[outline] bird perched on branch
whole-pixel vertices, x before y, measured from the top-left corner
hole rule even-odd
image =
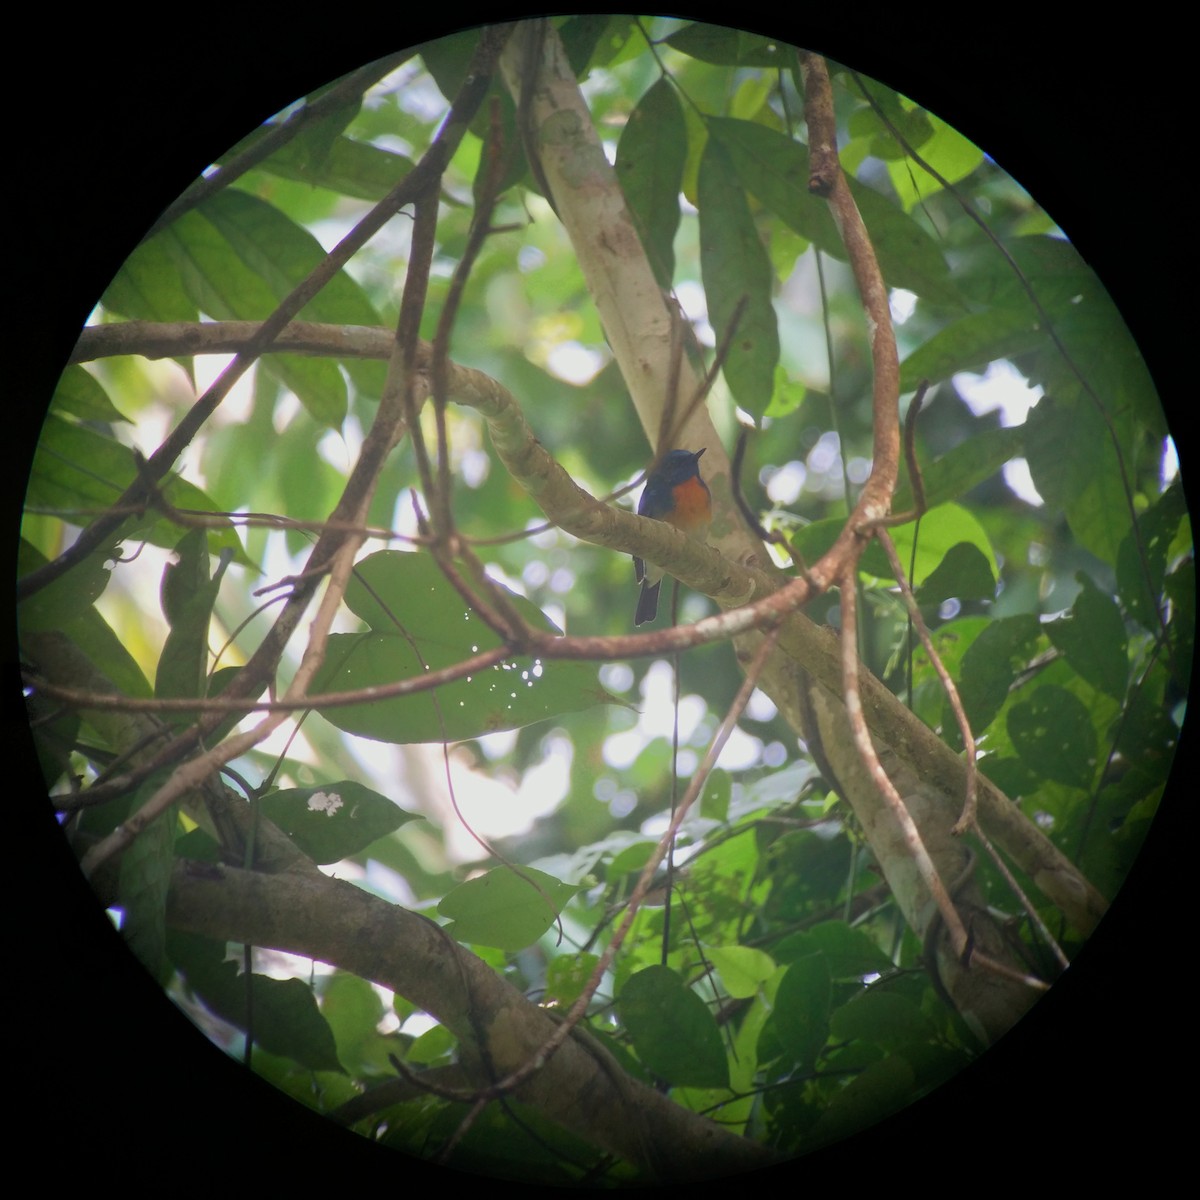
[[[700,540],[705,540],[711,521],[712,510],[710,490],[700,475],[698,463],[705,449],[694,452],[678,449],[669,451],[649,475],[638,505],[638,514],[663,521]],[[642,584],[634,624],[638,626],[655,619],[663,570],[634,556],[636,579]]]

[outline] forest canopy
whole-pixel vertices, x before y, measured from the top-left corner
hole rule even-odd
[[[22,655],[44,773],[69,841],[136,953],[178,1004],[282,1091],[402,1151],[549,1183],[670,1177],[709,1161],[743,1168],[817,1147],[927,1093],[974,1059],[1074,958],[1127,874],[1157,807],[1180,735],[1194,620],[1190,526],[1161,406],[1136,344],[1085,261],[1031,196],[958,132],[907,98],[830,62],[828,91],[849,192],[874,251],[896,340],[893,513],[921,513],[891,530],[922,619],[904,609],[895,568],[877,541],[821,574],[842,543],[866,541],[861,495],[881,478],[879,326],[855,254],[811,185],[812,61],[770,39],[676,21],[570,18],[491,46],[478,30],[394,56],[311,95],[234,146],[156,224],[106,290],[57,388],[30,479],[22,552]],[[633,517],[637,484],[665,441],[698,450],[715,505],[708,547]],[[839,639],[853,594],[867,723],[934,870],[874,826],[884,809],[847,735]],[[692,780],[698,790],[671,852],[669,903],[639,908],[590,1000],[585,985],[627,914],[630,891]],[[634,644],[632,553],[670,568],[659,623]],[[965,798],[964,737],[935,665],[946,664],[980,755],[981,819],[955,837]],[[502,1088],[559,1029],[577,1001],[582,1019],[540,1072]],[[588,1070],[604,1094],[595,1112],[546,1094]],[[404,966],[355,943],[353,930],[382,930],[411,960]],[[1027,391],[1028,417],[989,405],[985,382]],[[378,689],[441,670],[438,688],[379,700]],[[238,388],[205,405],[231,354],[247,364]],[[577,110],[596,134],[573,144],[552,123]],[[673,1132],[673,1157],[648,1150],[637,1122]],[[541,110],[551,86],[575,89],[580,109]],[[899,419],[924,381],[929,390],[902,443]],[[711,775],[704,758],[724,722],[732,733]],[[583,174],[617,214],[585,209]],[[339,263],[329,252],[359,230],[363,244]],[[487,824],[532,799],[525,823]],[[304,690],[355,702],[308,705]],[[742,423],[755,428],[732,464]]]

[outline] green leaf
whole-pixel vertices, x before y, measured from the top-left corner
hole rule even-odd
[[[174,859],[174,842],[178,819],[178,805],[171,805],[143,830],[121,857],[118,892],[125,915],[122,933],[131,950],[160,984],[165,984],[170,973],[166,952],[166,906]],[[163,781],[157,774],[140,790],[137,803],[144,802]]]
[[[975,487],[996,475],[1006,463],[1023,453],[1025,433],[1024,426],[1010,426],[979,432],[930,463],[921,465],[921,476],[927,508],[931,509],[949,501],[959,500]],[[914,507],[914,498],[911,486],[906,480],[897,489],[892,506],[893,513],[905,513]]]
[[[202,696],[205,692],[209,656],[208,637],[213,608],[229,558],[228,552],[224,553],[215,576],[209,578],[209,554],[207,532],[201,528],[188,531],[176,547],[177,561],[165,565],[160,589],[162,609],[171,627],[158,662],[155,684],[155,695],[162,698]],[[181,720],[190,723],[192,717],[182,713]]]
[[[968,139],[932,114],[921,112],[930,133],[918,146],[921,158],[949,183],[955,183],[964,178],[984,162],[984,152]],[[942,185],[926,171],[905,161],[889,161],[888,170],[893,185],[906,211],[910,211],[920,202],[941,189]]]
[[[80,420],[108,423],[128,421],[112,402],[104,388],[96,378],[80,365],[70,365],[64,371],[58,382],[51,404],[51,410],[70,415]]]
[[[963,655],[957,685],[960,697],[974,736],[978,737],[999,713],[1017,676],[1027,665],[1038,643],[1040,628],[1037,618],[1028,613],[993,621],[975,639]],[[956,748],[962,745],[957,725],[947,707],[944,720],[945,738]]]
[[[641,1061],[646,1068],[673,1086],[708,1087],[726,1087],[729,1081],[727,1058],[716,1021],[702,999],[683,982],[676,972],[665,966],[651,966],[636,973],[627,981],[618,998],[618,1011]]]
[[[843,921],[824,921],[807,930],[812,946],[823,953],[829,965],[831,979],[860,979],[864,976],[888,970],[893,966],[892,961],[864,931],[852,928]]]
[[[1067,661],[1079,675],[1094,687],[1119,700],[1124,698],[1129,676],[1128,643],[1124,622],[1116,602],[1106,593],[1100,591],[1088,575],[1082,571],[1075,574],[1081,588],[1069,616],[1047,623],[1044,628],[1052,643],[1065,654]]]
[[[1097,737],[1088,709],[1072,692],[1056,685],[1043,685],[1026,701],[1014,704],[1008,713],[1007,724],[1009,735],[1022,761],[1043,778],[1081,788],[1089,788],[1094,778],[1097,760]]]
[[[360,853],[380,838],[391,833],[417,816],[400,808],[390,799],[352,780],[342,780],[310,787],[287,789],[268,794],[259,801],[261,812],[292,839],[300,850],[319,864],[333,863]]]
[[[1177,484],[1163,493],[1147,511],[1139,515],[1136,536],[1131,528],[1119,546],[1116,560],[1118,592],[1122,604],[1128,613],[1147,630],[1158,629],[1162,589],[1171,545],[1181,524],[1188,515],[1182,487]]]
[[[969,315],[948,325],[908,355],[901,365],[900,389],[902,393],[914,391],[923,379],[936,384],[961,371],[980,370],[993,361],[1017,356],[1039,348],[1047,335],[1038,325],[1034,311],[993,310]]]
[[[218,320],[263,320],[325,259],[325,252],[315,237],[265,200],[228,187],[205,201],[139,248],[137,253],[151,256],[156,289],[153,304],[145,302],[137,289],[121,287],[106,293],[105,306],[128,317],[194,320],[198,309]],[[338,428],[346,412],[345,384],[337,364],[332,360],[294,355],[266,355],[262,363],[298,396],[312,416],[323,425]],[[334,276],[298,315],[299,319],[346,325],[380,325],[379,315],[360,287],[343,271]],[[347,360],[346,369],[364,392],[379,394],[384,376],[383,364]],[[161,295],[173,293],[191,300],[184,315],[169,315]]]
[[[249,1034],[257,1044],[270,1053],[287,1057],[312,1070],[342,1072],[332,1031],[321,1014],[310,986],[298,979],[277,980],[255,973],[248,978],[240,973],[238,964],[225,960],[225,944],[197,935],[173,932],[168,935],[168,950],[172,961],[184,975],[190,988],[212,1012]],[[251,1029],[247,1006],[247,989],[251,992],[253,1024]]]
[[[664,76],[648,90],[631,112],[618,144],[615,170],[660,287],[670,289],[674,273],[674,239],[680,223],[680,196],[687,153],[687,130],[681,106],[673,86]]]
[[[464,602],[428,555],[381,551],[360,562],[347,591],[346,604],[372,627],[372,633],[331,635],[324,664],[313,683],[316,691],[358,690],[420,677],[430,671],[448,667],[500,645],[499,639]],[[578,711],[608,699],[597,683],[595,669],[582,663],[509,661],[428,692],[321,710],[327,720],[348,733],[394,743],[453,741],[499,730],[516,728],[568,712]],[[537,628],[554,630],[534,604],[510,593],[507,600]]]
[[[779,985],[772,1023],[778,1041],[800,1070],[811,1070],[828,1037],[832,988],[829,961],[823,953],[805,955],[791,964]]]
[[[413,1042],[405,1056],[407,1062],[418,1065],[430,1064],[449,1057],[458,1045],[458,1040],[453,1033],[440,1023],[427,1030]]]
[[[816,244],[824,251],[844,259],[846,253],[827,203],[808,190],[809,161],[808,148],[785,134],[754,121],[709,116],[704,123],[711,137],[720,143],[743,186],[801,237]]]
[[[111,437],[52,414],[47,415],[34,456],[26,504],[65,511],[103,509],[113,504],[138,475],[132,450]],[[179,524],[153,514],[127,519],[113,539],[143,538],[165,548],[174,548],[180,537]],[[220,511],[203,491],[177,476],[169,475],[161,488],[166,499],[177,508],[211,512]],[[248,563],[236,533],[231,527],[211,531],[214,549],[232,548],[240,562]]]
[[[795,55],[790,47],[759,35],[729,27],[695,22],[684,27],[666,38],[666,44],[686,55],[712,64],[734,66],[789,67]]]
[[[177,262],[168,240],[160,235],[148,239],[139,244],[126,260],[102,297],[102,306],[109,312],[130,318],[161,322],[195,322],[199,315],[196,303],[181,289]]]
[[[968,509],[956,504],[943,504],[926,512],[919,521],[894,527],[890,532],[905,571],[913,570],[912,583],[919,589],[943,562],[950,551],[961,544],[972,546],[983,560],[983,568],[990,572],[993,580],[998,570],[994,549],[981,523]],[[833,546],[845,523],[843,518],[831,518],[813,523],[795,532],[792,539],[807,563],[813,564]],[[892,572],[885,551],[874,541],[861,556],[860,567],[864,574],[881,579],[892,579]],[[978,585],[982,577],[978,569],[970,573],[970,580]],[[913,557],[914,538],[916,542],[915,565]]]
[[[733,787],[733,780],[728,772],[721,770],[714,770],[709,775],[700,797],[700,812],[703,817],[713,820],[724,821],[728,818],[730,801]]]
[[[705,126],[726,151],[739,180],[761,202],[794,231],[840,261],[847,261],[847,252],[826,201],[808,191],[809,159],[807,147],[782,133],[754,121],[708,117]],[[922,226],[881,194],[849,178],[848,184],[869,232],[888,286],[908,288],[921,296],[944,303],[955,303],[958,299],[943,253]]]
[[[408,157],[344,136],[338,136],[318,146],[315,129],[311,141],[303,135],[287,143],[264,160],[259,168],[274,175],[329,189],[341,195],[373,201],[382,200],[415,165]]]
[[[905,1059],[896,1055],[890,1055],[869,1065],[833,1095],[827,1108],[822,1112],[807,1141],[810,1148],[836,1141],[871,1126],[912,1101],[915,1084],[913,1069]]]
[[[996,580],[992,566],[977,546],[964,542],[953,545],[932,573],[924,581],[916,594],[919,604],[937,604],[948,598],[953,597],[963,600],[990,599],[995,596]]]
[[[1027,416],[1026,454],[1033,482],[1049,507],[1062,509],[1075,539],[1085,548],[1107,563],[1116,564],[1120,543],[1131,527],[1133,517],[1121,482],[1122,470],[1110,431],[1094,404],[1084,398],[1072,405],[1057,403],[1045,396],[1034,407]]]
[[[704,952],[720,974],[722,982],[729,995],[735,998],[745,998],[755,995],[763,983],[773,975],[778,967],[771,956],[763,951],[740,945],[719,947],[706,947]]]
[[[385,1014],[384,1003],[369,982],[347,971],[339,970],[332,975],[323,977],[319,982],[321,1013],[334,1035],[339,1061],[352,1071],[391,1070],[386,1056],[390,1042],[376,1029]]]
[[[551,927],[565,904],[579,889],[531,867],[497,867],[452,889],[438,905],[438,912],[455,923],[447,930],[456,940],[513,951],[529,946]]]
[[[874,987],[856,996],[849,1002],[834,1011],[830,1019],[830,1032],[833,1037],[846,1040],[858,1039],[879,1045],[889,1050],[895,1050],[909,1044],[929,1041],[936,1034],[933,1025],[913,1000],[906,996]]]
[[[93,604],[106,588],[110,578],[109,562],[119,557],[119,548],[111,543],[94,552],[82,561],[22,602],[18,609],[18,623],[23,632],[63,630],[69,623],[94,611]],[[18,576],[22,577],[46,564],[47,560],[30,542],[21,538],[18,552]]]
[[[590,979],[599,960],[598,956],[590,953],[563,954],[551,960],[547,967],[544,1000],[546,1004],[556,1003],[563,1007],[569,1007],[579,996]]]
[[[761,415],[770,403],[780,349],[777,319],[772,302],[774,271],[727,153],[716,140],[710,137],[701,159],[698,183],[701,271],[708,303],[709,317],[720,345],[729,345],[722,372],[737,402],[752,414]]]

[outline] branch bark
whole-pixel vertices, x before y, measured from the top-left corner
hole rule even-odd
[[[558,1028],[549,1012],[531,1003],[484,962],[458,945],[433,923],[354,886],[321,874],[275,876],[183,861],[176,866],[168,903],[168,921],[176,928],[208,936],[274,947],[326,962],[393,989],[435,1017],[457,1035],[473,1085],[482,1087],[491,1082],[484,1065],[488,1062],[498,1078],[523,1066]],[[623,1157],[654,1178],[682,1182],[749,1170],[777,1161],[771,1150],[736,1136],[628,1076],[597,1040],[581,1034],[569,1038],[557,1053],[515,1095],[593,1145]]]

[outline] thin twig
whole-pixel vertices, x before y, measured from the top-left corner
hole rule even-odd
[[[934,646],[893,541],[886,529],[880,527],[874,531],[886,554],[894,576],[897,581],[910,618],[937,674],[957,722],[963,740],[966,762],[966,787],[962,812],[952,829],[953,834],[960,836],[976,823],[978,775],[976,744],[957,687]]]

